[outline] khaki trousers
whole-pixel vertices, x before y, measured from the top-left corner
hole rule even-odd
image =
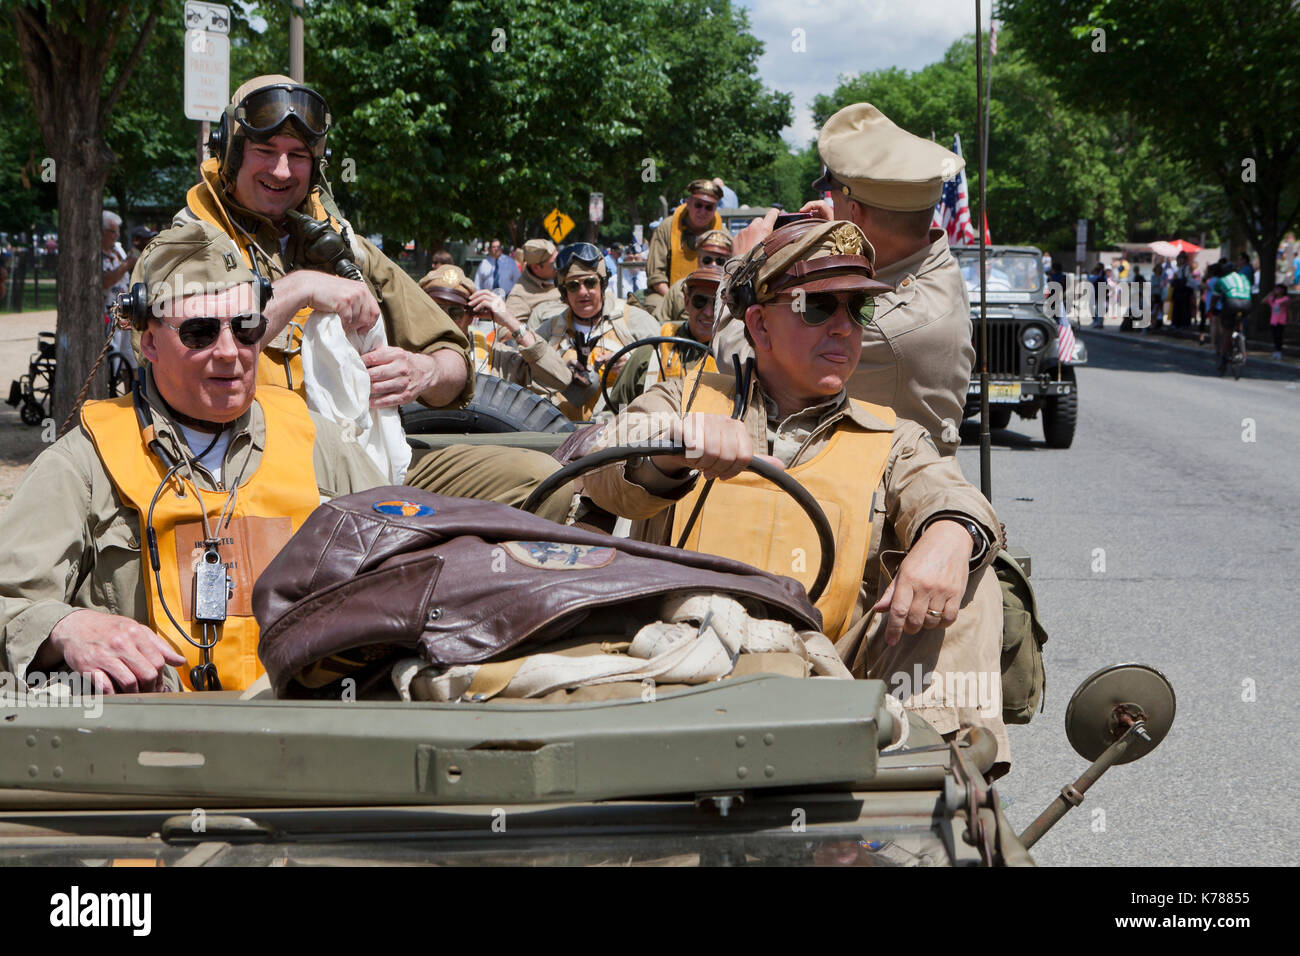
[[[871,625],[850,666],[855,677],[885,680],[888,692],[901,697],[904,707],[920,715],[944,736],[974,725],[992,732],[998,743],[996,762],[1010,764],[1010,747],[1002,717],[1001,656],[1003,619],[1001,589],[994,571],[986,567],[967,586],[968,599],[959,611],[956,621],[949,627],[924,630],[913,635],[903,634],[894,646],[885,645],[884,634],[889,616],[881,613]]]
[[[406,476],[405,484],[438,494],[496,502],[516,507],[521,506],[535,487],[561,466],[554,459],[540,451],[493,445],[454,445],[427,453],[416,462]],[[538,515],[557,523],[563,523],[570,509],[574,491],[571,483],[566,483],[544,501],[537,511]]]

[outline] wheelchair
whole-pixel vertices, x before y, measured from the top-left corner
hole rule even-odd
[[[50,416],[56,366],[56,335],[51,332],[42,332],[38,334],[37,351],[31,355],[27,374],[12,382],[7,404],[14,407],[20,407],[20,417],[23,423],[30,426],[37,426]]]

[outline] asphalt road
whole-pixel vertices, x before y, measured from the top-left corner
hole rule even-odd
[[[1080,420],[1074,444],[1068,451],[1044,447],[1040,421],[1014,418],[1009,429],[993,432],[993,501],[1011,541],[1032,553],[1032,582],[1049,638],[1045,653],[1048,681],[1045,710],[1028,726],[1010,728],[1012,773],[999,784],[1012,825],[1021,832],[1086,765],[1065,740],[1064,718],[1070,695],[1083,678],[1105,665],[1132,660],[1155,666],[1171,680],[1177,696],[1177,715],[1169,736],[1145,760],[1113,768],[1032,851],[1038,863],[1049,865],[1295,865],[1300,862],[1300,815],[1294,786],[1300,762],[1293,735],[1300,724],[1300,559],[1300,373],[1249,364],[1242,381],[1215,377],[1211,357],[1084,333],[1091,363],[1079,370]],[[978,425],[967,421],[958,457],[969,480],[979,483]]]

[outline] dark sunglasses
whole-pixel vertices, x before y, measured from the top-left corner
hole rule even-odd
[[[160,320],[161,324],[176,332],[182,345],[191,350],[200,350],[212,346],[218,338],[223,325],[228,325],[236,342],[245,346],[255,346],[262,339],[267,327],[267,318],[260,314],[247,313],[228,318],[200,317],[185,319],[179,326]]]
[[[692,294],[690,301],[690,305],[697,310],[701,310],[714,303],[713,297],[702,294]]]
[[[599,277],[589,275],[583,277],[570,279],[563,283],[563,288],[570,293],[576,292],[581,286],[590,291],[596,289],[600,282]]]
[[[866,293],[837,293],[826,292],[806,294],[802,310],[796,307],[798,301],[791,298],[790,306],[807,326],[820,326],[833,317],[842,305],[846,308],[850,319],[863,328],[870,326],[874,319],[875,302],[873,297]]]
[[[717,265],[721,266],[725,266],[728,257],[724,255],[711,255],[707,253],[701,253],[700,261],[703,266]]]
[[[693,200],[690,204],[692,208],[697,210],[704,209],[710,211],[716,210],[716,203]]]
[[[603,253],[594,244],[583,242],[569,244],[561,249],[556,257],[555,264],[557,271],[564,272],[575,258],[587,264],[594,264],[603,259]]]

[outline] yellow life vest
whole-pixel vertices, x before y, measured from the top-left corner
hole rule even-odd
[[[669,285],[687,277],[697,268],[698,248],[687,248],[683,240],[683,224],[687,209],[686,204],[682,204],[673,212],[669,264]],[[715,211],[712,222],[696,236],[701,236],[710,231],[723,229],[720,215]]]
[[[283,389],[267,388],[255,396],[264,416],[266,437],[261,459],[255,472],[240,485],[229,525],[215,526],[229,493],[199,490],[224,564],[235,586],[216,645],[210,651],[224,690],[244,690],[264,672],[257,654],[259,629],[250,604],[255,580],[321,500],[312,463],[315,429],[303,400]],[[81,409],[82,421],[121,500],[139,513],[142,545],[141,573],[145,581],[150,627],[186,657],[187,666],[181,676],[185,687],[193,690],[188,671],[200,661],[200,650],[181,637],[165,612],[149,562],[145,531],[149,505],[167,470],[148,449],[137,423],[130,395],[119,399],[86,402]],[[161,597],[173,616],[188,627],[191,638],[203,642],[203,627],[191,619],[194,570],[202,554],[202,525],[191,486],[186,482],[184,498],[175,493],[180,481],[176,479],[158,498],[152,515],[160,564]]]
[[[711,353],[698,351],[690,351],[683,347],[680,351],[670,343],[661,343],[660,348],[660,355],[663,372],[661,380],[684,377],[687,372],[687,361],[693,363],[692,368],[699,364],[701,355],[704,355],[704,372],[717,373],[719,370]],[[692,338],[686,323],[668,322],[662,325],[659,335],[663,336]]]
[[[297,312],[287,328],[288,340],[284,348],[261,349],[258,356],[258,385],[272,385],[291,388],[301,396],[305,397],[304,375],[301,357],[302,337],[301,326],[313,312],[309,306]],[[202,180],[187,192],[187,207],[198,217],[214,225],[228,234],[239,248],[247,265],[254,266],[243,238],[248,235],[234,224],[219,197],[218,163],[216,159],[207,159],[201,166]],[[340,223],[326,211],[317,194],[314,190],[309,195],[309,213],[314,219],[328,221],[336,231],[340,229]]]
[[[843,417],[825,446],[815,457],[786,469],[816,498],[831,524],[836,544],[835,564],[826,587],[816,604],[823,617],[823,633],[835,641],[848,629],[860,590],[870,545],[873,495],[884,473],[892,444],[893,431],[867,431]],[[686,549],[728,557],[799,581],[807,589],[813,584],[822,554],[812,523],[794,499],[758,475],[748,471],[725,481],[716,481],[685,545]],[[690,411],[731,416],[735,381],[728,376],[704,374]],[[675,545],[706,483],[700,482],[675,505],[671,541]],[[892,425],[895,419],[892,410],[851,399],[855,404]],[[689,394],[694,383],[686,385],[683,394]]]

